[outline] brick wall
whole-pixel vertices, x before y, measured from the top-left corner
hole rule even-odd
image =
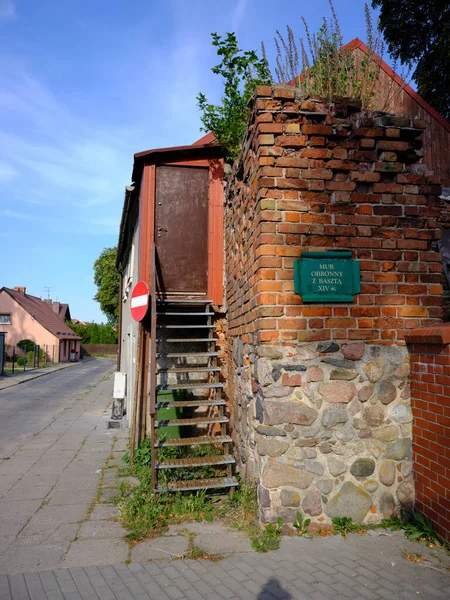
[[[414,417],[413,430],[413,456],[415,472],[416,508],[431,518],[437,531],[450,543],[450,323],[439,327],[424,328],[413,331],[407,336],[411,357],[411,404]]]
[[[413,495],[411,468],[411,423],[409,401],[409,362],[404,340],[407,331],[440,321],[442,313],[442,284],[441,261],[437,248],[442,207],[439,182],[420,163],[422,155],[420,136],[425,125],[424,121],[360,110],[358,103],[337,99],[331,104],[315,98],[302,98],[296,89],[260,86],[254,99],[252,116],[239,160],[235,163],[226,192],[225,233],[230,396],[234,405],[235,441],[243,475],[258,479],[262,520],[272,520],[282,513],[289,520],[300,504],[306,513],[326,522],[336,510],[330,507],[363,499],[364,509],[353,513],[356,519],[377,519],[410,506]],[[350,250],[361,266],[361,292],[352,303],[305,304],[294,292],[293,262],[303,251]],[[300,500],[295,494],[295,489],[306,489]],[[341,472],[334,459],[344,463]]]
[[[431,244],[439,239],[438,220],[442,212],[441,189],[435,177],[422,175],[420,166],[414,164],[422,155],[420,136],[424,126],[423,121],[352,110],[352,106],[328,105],[312,100],[298,101],[293,89],[259,87],[255,100],[252,122],[230,189],[226,219],[227,241],[227,303],[231,335],[248,335],[256,332],[260,342],[304,341],[338,339],[396,342],[403,339],[405,331],[439,319],[442,314],[442,284],[440,255]],[[300,298],[293,294],[293,262],[304,250],[351,249],[354,257],[361,261],[362,290],[353,305],[302,306]]]

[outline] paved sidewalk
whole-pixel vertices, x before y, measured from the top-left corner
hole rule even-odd
[[[0,391],[25,382],[68,368],[80,363],[70,362],[68,363],[61,363],[51,367],[36,369],[29,371],[19,371],[13,375],[0,376]],[[90,359],[83,359],[83,362],[86,362]]]
[[[131,478],[118,478],[117,467],[123,465],[122,456],[127,447],[128,430],[106,431],[102,417],[112,397],[112,377],[108,374],[112,364],[88,363],[82,375],[87,387],[77,397],[65,396],[63,381],[53,383],[61,388],[61,401],[55,413],[48,413],[48,426],[35,426],[35,433],[14,442],[15,450],[5,459],[0,459],[0,600],[144,600],[240,598],[251,600],[331,600],[343,598],[377,600],[413,599],[446,600],[450,597],[450,554],[405,540],[401,532],[374,531],[368,536],[351,535],[347,537],[283,538],[279,550],[265,554],[255,553],[244,535],[217,522],[174,525],[161,537],[130,546],[124,537],[127,533],[117,521],[117,507],[113,502],[121,483]],[[216,556],[216,560],[190,560],[189,537],[202,551]],[[37,384],[23,385],[24,394]]]
[[[341,599],[394,600],[419,598],[423,600],[448,600],[450,596],[450,572],[429,563],[414,563],[402,558],[402,549],[411,545],[399,534],[383,536],[378,534],[366,537],[351,534],[346,541],[341,537],[316,538],[310,541],[303,538],[284,538],[278,551],[262,554],[251,552],[237,553],[217,562],[205,560],[165,560],[153,562],[80,567],[0,577],[0,599],[7,600],[169,600],[186,598],[192,600],[234,599],[255,600],[330,600]],[[412,544],[416,551],[421,546]]]

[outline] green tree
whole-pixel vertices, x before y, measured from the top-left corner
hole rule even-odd
[[[94,282],[98,290],[94,298],[100,305],[102,312],[106,315],[108,323],[114,323],[118,321],[120,278],[119,273],[116,271],[115,266],[117,247],[110,247],[103,250],[100,255],[94,263]]]
[[[201,120],[203,124],[201,130],[206,132],[213,131],[216,138],[224,147],[227,160],[232,161],[237,157],[242,139],[248,123],[249,115],[249,108],[248,103],[257,85],[271,83],[265,60],[258,57],[255,51],[242,51],[239,47],[235,33],[228,33],[224,39],[216,33],[212,33],[212,43],[217,49],[217,55],[222,57],[222,62],[211,69],[213,73],[222,76],[224,83],[224,91],[221,105],[210,104],[204,94],[199,93],[197,97],[198,106],[201,112]]]
[[[413,77],[417,85],[418,93],[434,107],[445,118],[450,119],[450,0],[372,0],[373,8],[380,7],[379,26],[388,45],[389,52],[394,59],[399,59],[403,64],[414,60],[417,64]]]

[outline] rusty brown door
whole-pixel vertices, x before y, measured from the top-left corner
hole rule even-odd
[[[162,282],[163,292],[184,292],[207,293],[208,238],[208,204],[209,172],[207,168],[168,166],[157,166],[156,173],[155,236],[157,252],[158,268]]]

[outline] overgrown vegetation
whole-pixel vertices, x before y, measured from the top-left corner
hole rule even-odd
[[[221,59],[220,63],[212,68],[213,73],[221,76],[223,81],[223,95],[220,104],[211,104],[203,93],[198,93],[197,102],[201,113],[202,131],[214,133],[217,140],[223,145],[226,159],[231,162],[236,159],[248,122],[250,109],[248,103],[258,84],[269,85],[273,83],[292,84],[300,88],[305,95],[316,95],[330,100],[334,96],[349,97],[360,100],[364,109],[376,108],[387,111],[403,88],[392,79],[389,84],[384,86],[381,97],[378,85],[381,59],[384,53],[384,43],[379,29],[374,26],[371,12],[367,2],[364,9],[366,29],[365,42],[369,52],[358,56],[352,48],[346,47],[333,1],[329,0],[331,14],[329,18],[323,17],[322,25],[317,33],[311,33],[306,20],[302,17],[306,40],[300,37],[297,43],[292,27],[288,24],[284,35],[278,29],[274,38],[275,48],[274,65],[272,71],[264,43],[262,45],[262,59],[254,50],[242,52],[235,33],[227,33],[225,38],[216,33],[212,33],[212,43]],[[404,53],[393,53],[394,62],[392,70],[397,71],[399,56],[406,66],[400,74],[402,80],[408,82],[411,66]]]
[[[344,537],[347,537],[348,533],[360,531],[361,527],[360,525],[353,523],[352,517],[336,517],[332,519],[332,523],[334,527],[334,534],[336,535],[340,534]]]
[[[66,321],[67,325],[82,338],[81,343],[84,344],[116,344],[118,339],[116,330],[111,324],[83,323],[75,323],[72,321]]]
[[[312,532],[308,529],[311,523],[311,519],[304,519],[301,513],[298,510],[296,513],[296,518],[293,522],[293,526],[296,530],[298,536],[302,536],[312,540],[312,536],[313,538]]]
[[[441,544],[431,521],[429,518],[418,513],[414,513],[411,519],[403,525],[405,536],[411,541],[422,541],[430,544],[439,546]]]
[[[202,131],[208,132],[212,131],[219,142],[223,145],[226,159],[232,161],[237,157],[242,139],[247,126],[249,115],[248,103],[258,84],[271,84],[266,62],[259,57],[255,51],[242,51],[239,47],[236,35],[228,32],[225,38],[216,33],[212,33],[212,45],[217,48],[217,55],[222,59],[220,63],[211,69],[213,73],[222,77],[224,85],[224,90],[221,105],[210,104],[203,93],[199,93],[197,97],[198,106],[201,112]]]
[[[216,445],[210,444],[190,447],[184,446],[174,446],[160,447],[158,450],[158,460],[164,460],[188,458],[194,458],[206,456],[218,456],[222,453]],[[173,469],[164,469],[159,472],[159,479],[160,483],[167,483],[171,481],[177,481],[208,478],[221,474],[220,468],[216,466],[206,465],[205,466]],[[133,463],[133,467],[137,476],[151,468],[151,437],[146,437],[134,452]],[[124,462],[130,465],[130,456],[128,451],[123,457]],[[164,440],[164,435],[158,435],[159,440]]]
[[[129,531],[128,539],[133,542],[157,536],[166,530],[169,525],[198,521],[210,522],[217,519],[247,534],[251,541],[252,548],[260,553],[279,549],[283,527],[283,519],[279,517],[275,524],[268,524],[262,530],[258,518],[258,508],[256,488],[248,486],[241,482],[234,494],[233,498],[205,490],[189,493],[165,493],[153,494],[151,484],[151,444],[148,438],[136,450],[134,456],[134,465],[120,470],[120,475],[124,476],[135,475],[140,483],[132,488],[127,482],[121,485],[118,499],[120,520]],[[429,519],[417,513],[405,521],[393,515],[377,524],[355,524],[351,517],[336,517],[332,519],[333,530],[310,529],[311,519],[304,517],[298,510],[292,525],[297,535],[311,539],[316,535],[329,535],[333,533],[345,537],[351,532],[364,533],[368,530],[382,528],[398,531],[403,529],[406,537],[411,541],[418,541],[449,549],[448,545],[441,542]],[[194,545],[190,549],[190,555],[214,560],[218,557],[206,555]],[[172,458],[179,456],[172,447],[164,448],[165,453],[164,458]],[[129,463],[129,453],[122,458]],[[187,474],[188,480],[194,476]]]
[[[374,27],[369,5],[365,3],[366,42],[368,53],[359,58],[351,48],[345,46],[338,18],[332,0],[329,0],[331,15],[329,19],[323,17],[322,25],[317,33],[312,34],[305,19],[301,19],[305,30],[306,42],[301,37],[298,44],[292,28],[288,25],[285,36],[277,29],[274,41],[276,50],[275,69],[276,79],[281,83],[295,83],[304,93],[330,99],[334,96],[341,96],[359,99],[365,109],[374,108],[374,103],[380,71],[380,60],[374,60],[373,54],[383,57],[384,46],[380,32]],[[386,110],[401,90],[393,81],[381,100],[381,109]],[[262,43],[262,52],[269,71],[269,63],[264,45]],[[407,78],[408,74],[403,72],[403,78]],[[394,64],[394,72],[398,65]]]
[[[276,524],[268,524],[261,533],[253,538],[251,544],[253,549],[259,552],[266,552],[278,549],[280,545],[280,539],[282,532],[283,519],[279,517]]]

